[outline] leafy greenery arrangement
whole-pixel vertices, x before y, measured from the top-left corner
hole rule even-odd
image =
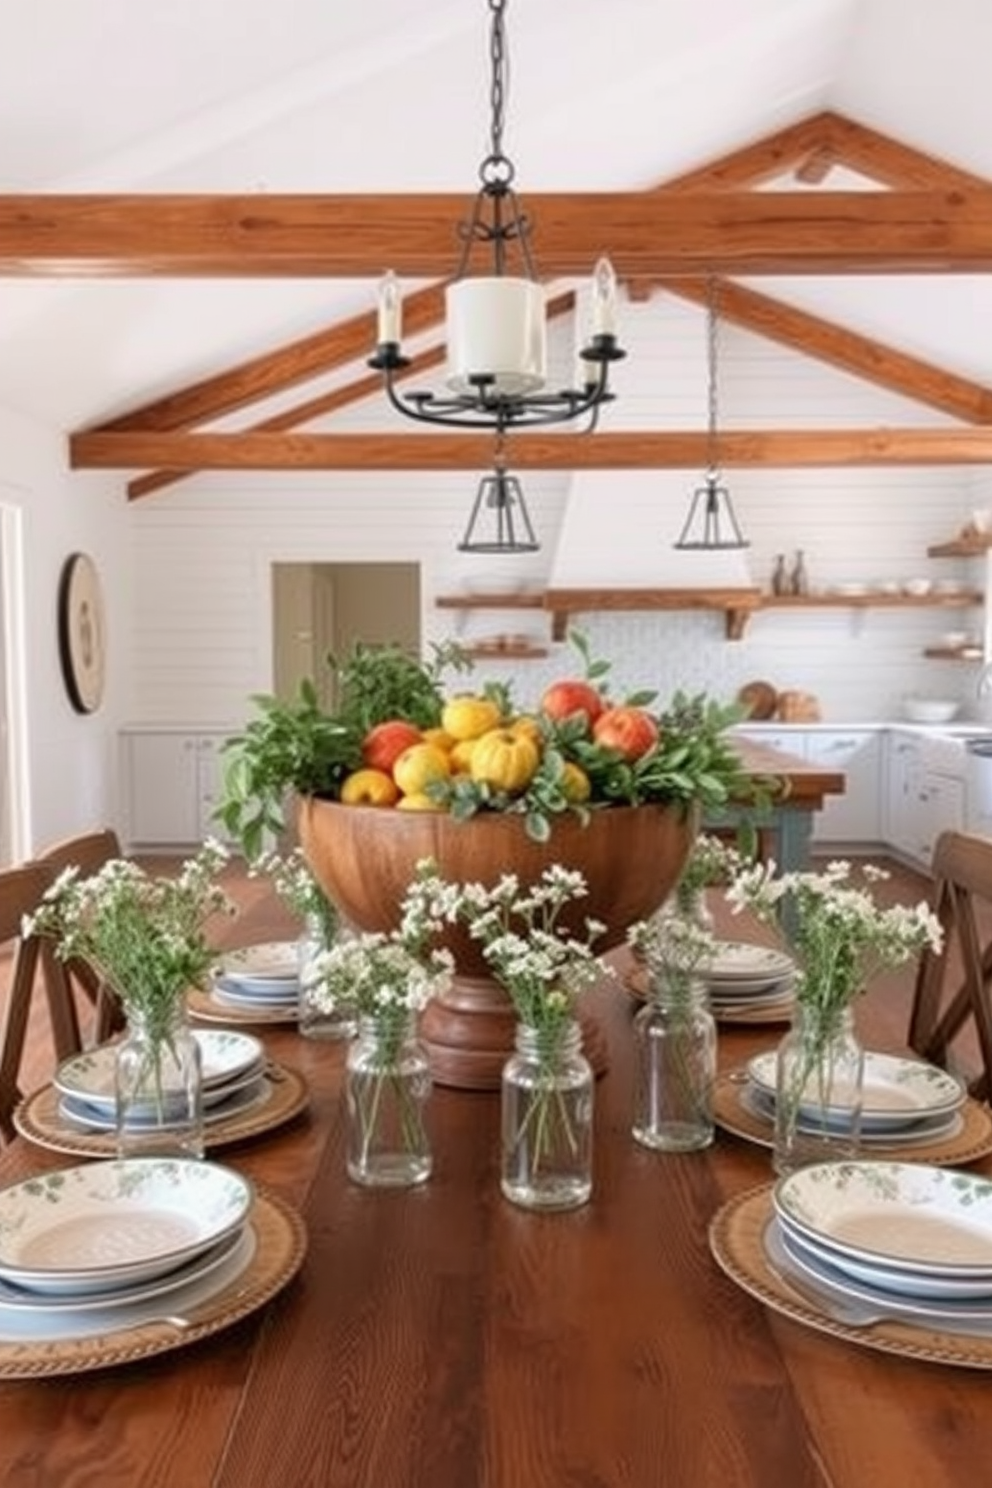
[[[649,712],[657,694],[639,691],[615,705],[609,694],[609,662],[592,658],[583,635],[573,631],[569,637],[582,662],[584,681],[605,707],[648,716],[653,739],[635,756],[601,739],[587,713],[553,714],[541,705],[528,715],[517,710],[507,683],[487,683],[474,697],[491,703],[497,732],[514,733],[527,726],[533,743],[532,762],[523,784],[495,771],[453,770],[425,785],[426,804],[464,820],[484,811],[521,813],[531,838],[548,840],[555,817],[568,812],[585,820],[591,810],[660,802],[715,808],[758,800],[763,786],[746,773],[726,732],[744,716],[740,706],[678,691],[660,711]],[[250,860],[259,855],[268,835],[281,832],[289,793],[341,799],[342,788],[363,766],[363,744],[374,727],[403,719],[425,733],[440,730],[451,696],[446,692],[445,674],[471,670],[473,663],[459,646],[435,646],[428,662],[413,659],[396,646],[359,645],[346,663],[327,658],[336,682],[337,706],[332,714],[321,709],[313,682],[303,682],[298,699],[290,704],[262,694],[251,699],[260,712],[239,735],[227,741],[224,795],[216,815]]]

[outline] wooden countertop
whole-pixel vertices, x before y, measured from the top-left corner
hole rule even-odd
[[[845,777],[843,772],[828,768],[751,739],[734,738],[734,747],[748,770],[753,774],[775,776],[785,782],[787,789],[780,802],[782,807],[815,810],[821,808],[825,796],[845,793]]]
[[[981,1372],[887,1356],[775,1315],[729,1280],[710,1256],[706,1227],[725,1199],[771,1181],[767,1151],[723,1134],[706,1152],[674,1157],[649,1153],[629,1136],[632,1001],[620,985],[605,984],[591,995],[609,1044],[610,1068],[596,1086],[594,1196],[585,1208],[556,1216],[529,1215],[504,1201],[498,1189],[498,1096],[436,1089],[430,1106],[437,1169],[423,1189],[391,1193],[362,1191],[345,1178],[342,1047],[302,1041],[291,1028],[265,1035],[273,1055],[305,1073],[313,1092],[309,1115],[284,1131],[228,1151],[223,1158],[299,1206],[310,1229],[303,1271],[264,1311],[211,1339],[142,1363],[70,1380],[0,1383],[1,1483],[72,1488],[97,1481],[135,1488],[298,1488],[657,1488],[864,1488],[865,1484],[960,1488],[987,1456],[989,1377]],[[859,1022],[874,1047],[904,1048],[904,1005],[890,987],[860,1004]],[[68,1161],[18,1139],[0,1156],[0,1182]],[[776,1041],[779,1030],[721,1029],[720,1058],[726,1068]],[[262,905],[249,915],[243,939],[283,937],[286,920]]]

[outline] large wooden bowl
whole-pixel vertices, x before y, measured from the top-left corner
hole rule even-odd
[[[522,816],[490,813],[461,823],[445,812],[406,812],[395,809],[347,805],[306,796],[299,801],[298,826],[301,846],[318,882],[351,924],[364,931],[390,931],[398,923],[398,906],[421,861],[431,859],[444,879],[493,885],[503,873],[515,872],[524,886],[536,882],[545,868],[555,863],[581,871],[590,892],[577,903],[571,918],[577,929],[589,915],[608,927],[594,948],[602,952],[623,941],[628,925],[656,910],[674,887],[698,828],[697,813],[673,806],[614,807],[593,812],[585,825],[575,816],[555,821],[549,841],[540,844],[527,836]],[[513,1044],[514,1015],[505,995],[493,981],[478,943],[460,926],[446,937],[458,970],[451,991],[428,1008],[421,1025],[438,1082],[473,1089],[498,1089],[502,1065]],[[602,1068],[606,1052],[597,1046],[594,1031],[586,1024],[586,1053]]]

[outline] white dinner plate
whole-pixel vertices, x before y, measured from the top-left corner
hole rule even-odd
[[[220,1265],[202,1276],[195,1277],[169,1294],[166,1302],[156,1295],[128,1305],[115,1305],[86,1310],[73,1307],[48,1311],[8,1308],[0,1304],[0,1343],[52,1341],[57,1342],[80,1338],[94,1338],[133,1329],[160,1321],[164,1315],[190,1315],[226,1289],[248,1270],[258,1249],[258,1239],[253,1225],[249,1222],[241,1227],[236,1244]]]
[[[204,1104],[203,1121],[208,1127],[226,1120],[236,1114],[240,1114],[269,1098],[270,1086],[264,1072],[253,1075],[235,1088],[221,1100]],[[63,1096],[59,1103],[60,1115],[84,1129],[101,1132],[112,1132],[116,1126],[116,1111],[103,1106],[96,1106],[72,1096]],[[167,1131],[173,1123],[168,1120],[160,1121],[158,1111],[152,1106],[134,1109],[127,1123],[128,1129],[143,1130],[158,1126]]]
[[[795,971],[795,963],[789,955],[778,949],[748,942],[720,941],[716,945],[713,955],[703,964],[703,974],[711,984],[738,984],[742,981],[765,986],[769,981],[780,981]]]
[[[785,1270],[794,1267],[799,1275],[810,1280],[826,1302],[857,1303],[877,1311],[886,1317],[902,1319],[926,1328],[953,1332],[955,1328],[971,1330],[967,1325],[992,1331],[992,1295],[943,1301],[893,1292],[861,1282],[827,1262],[800,1248],[794,1233],[784,1229],[776,1219],[772,1219],[765,1232],[764,1247],[773,1264]]]
[[[987,1299],[992,1303],[992,1275],[981,1277],[945,1276],[929,1269],[903,1270],[882,1262],[873,1262],[815,1241],[812,1237],[779,1216],[779,1228],[795,1250],[800,1251],[814,1263],[827,1265],[865,1286],[889,1295],[910,1297],[935,1302]]]
[[[757,1004],[782,1000],[791,995],[794,987],[794,978],[790,975],[770,981],[763,980],[756,984],[745,982],[718,986],[710,984],[708,989],[710,1002],[713,1007],[724,1006],[729,1008],[745,1004]]]
[[[921,1118],[899,1129],[861,1131],[858,1138],[865,1147],[876,1145],[887,1147],[899,1145],[916,1145],[932,1141],[945,1140],[958,1135],[963,1128],[964,1122],[959,1110]],[[751,1114],[768,1122],[770,1129],[775,1123],[775,1100],[768,1093],[748,1081],[741,1088],[740,1101]],[[799,1132],[816,1134],[821,1128],[817,1122],[806,1119],[800,1114],[796,1124]]]
[[[234,1030],[197,1030],[192,1033],[200,1048],[203,1085],[205,1090],[228,1086],[240,1076],[259,1065],[264,1056],[263,1044],[256,1037]],[[58,1092],[96,1107],[105,1107],[112,1113],[116,1106],[115,1075],[117,1044],[109,1043],[71,1057],[60,1065],[53,1082]]]
[[[99,1309],[133,1305],[171,1292],[208,1276],[225,1263],[242,1238],[243,1228],[239,1228],[188,1262],[159,1276],[114,1290],[88,1292],[78,1296],[56,1293],[31,1291],[0,1279],[0,1312],[7,1310],[47,1313],[71,1314]]]
[[[292,941],[258,943],[223,954],[214,965],[218,974],[234,979],[242,980],[248,978],[254,981],[273,980],[296,981],[299,969],[299,952],[297,942]]]
[[[960,1081],[944,1070],[920,1060],[901,1058],[870,1051],[865,1054],[861,1122],[863,1131],[889,1131],[898,1129],[922,1117],[953,1112],[963,1105],[968,1093]],[[770,1050],[755,1056],[747,1063],[747,1072],[752,1082],[774,1099],[776,1092],[776,1051]],[[801,1103],[800,1110],[822,1115],[820,1104],[812,1101]],[[826,1107],[827,1119],[833,1112],[839,1120],[847,1120],[844,1106]]]
[[[992,1179],[955,1169],[912,1163],[862,1161],[817,1164],[805,1167],[777,1181],[772,1191],[775,1211],[786,1225],[844,1257],[903,1271],[992,1282]]]
[[[41,1174],[0,1191],[0,1278],[37,1291],[72,1293],[109,1290],[155,1277],[184,1263],[242,1225],[252,1199],[252,1185],[244,1176],[225,1166],[201,1160],[147,1158],[97,1161]]]
[[[220,1001],[243,1007],[270,1008],[297,1004],[299,997],[299,982],[296,977],[290,982],[271,980],[259,982],[248,980],[233,980],[225,976],[218,976],[214,982],[213,993]]]

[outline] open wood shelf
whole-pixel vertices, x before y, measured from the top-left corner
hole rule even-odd
[[[954,558],[968,558],[985,556],[992,548],[992,534],[976,534],[968,537],[961,536],[946,542],[930,546],[927,550],[927,556],[935,558],[947,557]]]
[[[755,588],[702,589],[668,588],[582,588],[519,592],[440,595],[434,600],[437,607],[462,610],[481,609],[543,609],[552,615],[552,640],[563,641],[573,613],[592,612],[703,610],[721,612],[725,618],[725,632],[727,640],[741,640],[750,617],[758,610],[798,608],[958,608],[984,604],[983,590],[969,586],[956,590],[932,590],[922,596],[869,590],[862,594],[814,593],[803,595],[772,595]],[[541,647],[508,648],[484,648],[484,655],[547,655]],[[477,654],[477,649],[469,647],[470,654]]]

